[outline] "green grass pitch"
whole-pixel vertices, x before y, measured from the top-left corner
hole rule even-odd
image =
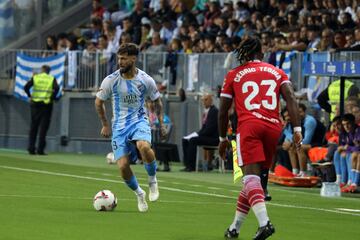
[[[179,173],[179,165],[172,166],[172,172],[159,172],[160,200],[150,204],[148,213],[138,213],[136,197],[124,184],[119,176],[116,166],[107,164],[103,155],[52,154],[47,156],[30,156],[23,152],[13,152],[6,150],[0,150],[0,240],[11,240],[15,239],[24,240],[61,240],[67,239],[82,240],[114,239],[185,240],[192,239],[200,240],[223,239],[223,233],[233,219],[236,199],[241,185],[232,183],[232,174],[208,173]],[[359,239],[360,207],[360,197],[349,194],[341,198],[324,198],[319,195],[320,189],[288,188],[270,184],[269,189],[273,199],[267,206],[270,217],[276,229],[276,233],[269,239],[288,240],[304,240],[313,239],[322,240],[341,239],[345,240]],[[108,189],[115,193],[118,199],[118,207],[112,212],[98,212],[93,209],[92,198],[98,191]],[[257,222],[252,211],[242,228],[239,239],[251,239],[257,229]],[[142,165],[132,166],[141,185],[147,191],[147,176]]]

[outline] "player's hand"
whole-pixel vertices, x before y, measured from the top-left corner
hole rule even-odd
[[[167,132],[166,126],[163,124],[161,124],[160,127],[160,136],[161,140],[166,140]]]
[[[101,136],[105,137],[106,138],[110,137],[111,133],[111,131],[110,126],[106,125],[102,127],[101,132]]]
[[[229,144],[228,140],[224,141],[223,141],[219,143],[219,148],[218,146],[219,152],[219,154],[222,160],[226,159],[226,150]]]
[[[302,133],[297,131],[296,133],[295,131],[293,137],[295,146],[297,150],[299,150],[301,146],[303,138],[302,137]]]

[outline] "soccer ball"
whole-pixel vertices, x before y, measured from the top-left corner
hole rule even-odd
[[[117,205],[117,199],[115,195],[109,190],[101,190],[103,191],[99,191],[95,196],[93,200],[93,205],[96,211],[111,211],[115,209]]]
[[[109,152],[106,156],[106,160],[108,164],[115,164],[116,162],[114,158],[114,153],[113,152]]]

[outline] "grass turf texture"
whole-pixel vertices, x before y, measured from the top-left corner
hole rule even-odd
[[[172,172],[159,172],[160,200],[149,204],[149,211],[145,213],[138,213],[135,195],[125,185],[119,176],[116,166],[106,164],[104,156],[95,155],[53,154],[46,156],[30,156],[23,152],[0,150],[0,239],[87,239],[169,239],[173,240],[192,239],[223,239],[223,232],[232,221],[237,197],[241,184],[232,184],[232,174],[206,173],[181,173],[179,165],[172,166]],[[348,194],[341,198],[324,198],[319,196],[319,189],[287,188],[270,184],[269,189],[274,199],[267,206],[270,217],[276,228],[276,232],[271,239],[291,240],[318,239],[357,239],[359,235],[358,225],[360,218],[360,212],[345,212],[336,208],[356,209],[360,211],[360,196]],[[96,212],[92,206],[92,198],[101,189],[109,189],[118,197],[118,207],[112,212]],[[251,239],[257,229],[257,221],[252,211],[242,228],[239,239]],[[132,166],[141,185],[148,192],[146,173],[142,165]]]

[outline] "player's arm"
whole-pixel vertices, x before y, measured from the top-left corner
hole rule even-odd
[[[101,135],[105,137],[109,137],[111,132],[110,133],[110,128],[109,123],[106,116],[105,103],[105,101],[100,99],[101,98],[96,97],[95,102],[95,108],[98,115],[100,119],[102,126]]]
[[[283,83],[281,86],[281,93],[283,97],[287,104],[287,108],[290,118],[292,125],[294,128],[294,143],[299,147],[301,143],[302,139],[301,127],[300,118],[298,111],[298,104],[297,104],[293,89],[290,83]]]
[[[163,125],[163,107],[162,102],[160,97],[155,100],[154,101],[155,112],[156,114],[160,125]]]
[[[164,140],[167,134],[166,128],[164,124],[163,118],[164,116],[163,111],[163,107],[162,102],[160,97],[157,98],[157,99],[152,102],[154,102],[155,112],[157,116],[159,122],[160,130],[161,139]]]
[[[221,97],[220,100],[220,106],[218,119],[218,123],[219,139],[220,140],[219,147],[219,153],[223,160],[224,158],[225,160],[225,151],[227,146],[227,142],[226,135],[229,119],[228,117],[228,113],[231,107],[233,99],[225,97]]]

